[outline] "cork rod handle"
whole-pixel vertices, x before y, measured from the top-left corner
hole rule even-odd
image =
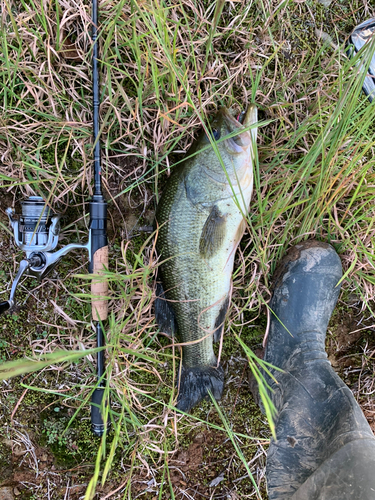
[[[108,283],[104,276],[105,272],[108,268],[108,246],[104,246],[96,251],[93,256],[93,267],[92,271],[93,275],[91,287],[91,293],[93,297],[92,302],[92,316],[95,321],[105,321],[108,316]]]

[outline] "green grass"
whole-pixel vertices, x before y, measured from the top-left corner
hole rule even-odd
[[[95,384],[95,339],[91,328],[86,255],[76,252],[63,261],[42,287],[29,279],[22,284],[17,300],[20,305],[14,320],[8,316],[0,318],[3,337],[0,352],[2,361],[18,358],[6,377],[42,368],[39,372],[9,381],[13,397],[5,414],[11,437],[11,414],[15,406],[24,419],[22,392],[36,395],[31,406],[36,423],[39,410],[50,424],[34,428],[36,446],[50,437],[59,457],[78,468],[76,483],[87,484],[86,499],[94,498],[95,491],[103,495],[122,486],[112,498],[178,498],[194,484],[199,484],[201,494],[213,494],[213,498],[232,492],[249,499],[258,488],[260,497],[266,498],[264,478],[264,450],[271,433],[252,401],[246,383],[248,369],[260,378],[252,352],[261,342],[272,275],[277,262],[289,246],[312,236],[332,243],[340,255],[344,269],[343,293],[358,291],[364,308],[372,314],[375,291],[374,256],[374,193],[375,177],[373,108],[362,93],[355,61],[346,59],[342,45],[354,25],[375,13],[371,6],[358,1],[334,1],[328,11],[316,2],[211,2],[101,1],[100,20],[101,86],[101,123],[104,191],[109,201],[110,270],[108,277],[112,296],[108,326],[107,368],[111,403],[108,416],[113,423],[111,434],[74,457],[70,452],[73,437],[84,449],[88,440],[89,399]],[[255,186],[246,229],[235,262],[233,299],[226,327],[222,358],[228,370],[228,385],[222,402],[217,406],[205,402],[189,416],[180,416],[174,409],[179,352],[175,341],[159,335],[153,316],[154,280],[158,265],[153,238],[138,229],[152,223],[154,210],[173,166],[181,162],[201,127],[205,127],[222,104],[239,111],[253,101],[257,104],[262,124],[258,131],[258,157],[254,174]],[[8,0],[4,3],[0,42],[4,57],[0,70],[0,174],[2,210],[32,194],[47,196],[55,210],[65,214],[61,244],[87,239],[87,201],[92,193],[90,10],[89,4]],[[22,253],[12,247],[7,221],[2,211],[0,257],[4,263],[0,281],[5,299]],[[186,481],[177,472],[176,451],[191,450],[200,433],[210,442],[201,446],[206,470],[183,469]],[[208,486],[220,472],[211,456],[216,455],[226,464],[225,480],[212,489]],[[52,407],[45,409],[53,396],[67,413],[58,421]],[[338,49],[316,37],[315,28],[328,32]],[[61,487],[67,484],[67,475],[60,471]],[[77,58],[65,53],[73,43]],[[73,321],[68,324],[58,307]],[[60,438],[61,421],[67,429]],[[274,410],[265,404],[269,418]],[[56,499],[65,497],[56,490]],[[79,459],[84,455],[85,469]]]

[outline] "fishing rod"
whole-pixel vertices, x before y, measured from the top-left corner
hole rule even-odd
[[[14,305],[16,290],[22,276],[32,276],[41,281],[56,266],[63,256],[73,250],[84,249],[88,251],[89,257],[89,272],[93,275],[91,287],[91,302],[92,316],[95,326],[97,347],[102,348],[97,355],[97,386],[93,392],[91,402],[91,423],[94,434],[98,436],[104,435],[105,427],[103,412],[104,407],[103,400],[105,394],[104,335],[103,323],[107,320],[108,312],[107,298],[108,294],[108,284],[103,275],[108,266],[107,219],[107,203],[102,193],[101,174],[101,152],[99,136],[99,109],[100,103],[97,32],[98,28],[98,0],[92,0],[92,29],[93,51],[92,63],[93,77],[93,135],[94,185],[93,196],[89,203],[89,211],[90,217],[88,242],[84,244],[73,243],[65,246],[57,251],[53,252],[58,243],[60,228],[60,215],[54,213],[41,196],[31,196],[21,203],[21,214],[17,215],[11,207],[6,210],[13,230],[16,245],[26,253],[26,258],[21,261],[18,271],[12,284],[9,300],[0,303],[0,314],[4,313]]]
[[[90,205],[91,258],[90,259],[89,272],[95,274],[102,274],[104,270],[108,268],[107,215],[107,203],[102,193],[101,172],[101,152],[99,132],[99,112],[100,100],[97,33],[98,27],[98,0],[92,0],[92,29],[93,51],[92,65],[93,71],[93,130],[94,152],[94,193]],[[97,348],[104,348],[104,340],[103,322],[108,318],[108,304],[106,298],[108,294],[108,284],[106,280],[92,280],[91,292],[93,297],[92,304],[92,316],[96,324]],[[97,353],[97,368],[98,386],[94,391],[92,396],[91,415],[92,428],[94,433],[99,436],[104,433],[104,424],[101,412],[105,388],[104,371],[104,349]]]

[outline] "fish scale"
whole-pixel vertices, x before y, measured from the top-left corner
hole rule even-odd
[[[163,291],[155,306],[156,319],[159,325],[168,325],[168,315],[174,316],[169,321],[176,326],[169,329],[169,334],[176,328],[182,344],[182,365],[180,387],[177,406],[186,412],[211,392],[218,400],[221,396],[223,388],[223,370],[218,364],[213,348],[214,337],[218,340],[222,332],[226,313],[230,302],[232,273],[235,252],[244,230],[244,217],[247,213],[252,191],[252,175],[254,132],[246,131],[243,126],[229,114],[228,110],[222,109],[213,123],[217,135],[225,137],[238,130],[238,135],[217,141],[216,145],[220,155],[220,159],[206,135],[202,135],[192,150],[195,154],[174,170],[165,188],[156,212],[157,236],[157,249],[161,257],[161,276]],[[245,118],[245,124],[256,122],[256,108],[252,106]]]
[[[214,329],[214,321],[218,314],[225,296],[223,296],[223,285],[220,281],[222,273],[215,271],[214,262],[206,262],[195,257],[199,251],[200,232],[209,214],[207,209],[189,216],[190,204],[182,183],[177,188],[178,201],[175,211],[173,206],[174,215],[159,231],[159,237],[167,243],[162,246],[162,255],[172,255],[177,257],[169,260],[162,266],[163,284],[170,300],[173,301],[173,305],[179,326],[179,333],[184,343],[195,341],[202,338]],[[197,344],[183,347],[184,366],[205,365],[214,365],[216,360],[212,347],[212,337],[208,337]],[[185,277],[188,271],[189,281],[178,281],[178,276]],[[209,280],[201,280],[203,274],[212,274]],[[179,234],[178,241],[169,235]],[[207,312],[201,312],[208,308]]]

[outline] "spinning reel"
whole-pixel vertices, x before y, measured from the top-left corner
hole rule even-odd
[[[93,195],[89,203],[90,222],[88,242],[84,244],[69,244],[57,251],[53,252],[58,243],[60,227],[59,221],[60,216],[53,213],[51,209],[40,196],[31,196],[21,204],[22,208],[22,215],[16,216],[13,210],[8,207],[7,212],[14,234],[16,245],[26,252],[26,259],[21,261],[19,269],[12,285],[9,301],[0,303],[0,315],[14,305],[16,289],[23,275],[29,275],[41,280],[53,269],[63,256],[72,250],[79,249],[86,249],[89,254],[89,271],[93,276],[91,287],[91,303],[92,317],[95,327],[98,351],[97,356],[97,385],[92,394],[91,403],[91,417],[92,429],[95,435],[102,436],[110,424],[109,418],[104,419],[103,409],[109,408],[108,395],[106,391],[104,347],[105,347],[104,325],[108,316],[108,284],[104,275],[108,267],[107,216],[107,203],[102,193],[101,172],[101,158],[99,112],[100,100],[99,81],[98,46],[97,40],[98,32],[98,0],[92,0],[92,37],[93,43],[92,58],[93,80],[93,136],[94,184]]]
[[[31,196],[21,203],[22,209],[22,214],[17,216],[14,210],[9,207],[6,211],[13,229],[15,242],[18,247],[26,253],[26,258],[20,262],[19,269],[11,287],[10,300],[0,303],[0,314],[11,308],[15,302],[15,295],[17,287],[23,275],[31,276],[36,278],[41,281],[48,273],[52,271],[62,257],[72,250],[79,249],[84,249],[88,250],[91,261],[91,244],[90,240],[91,230],[89,234],[89,240],[87,244],[69,244],[57,251],[53,252],[58,243],[60,228],[60,215],[54,214],[44,201],[40,196]]]

